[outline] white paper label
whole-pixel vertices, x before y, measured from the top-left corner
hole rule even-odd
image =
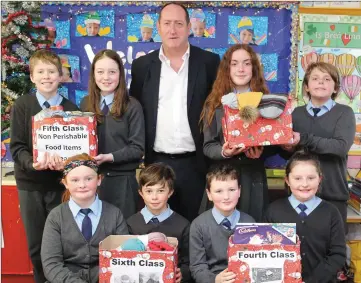
[[[251,282],[268,282],[279,283],[283,282],[284,274],[284,264],[286,260],[297,261],[297,252],[289,252],[281,249],[277,250],[268,251],[264,250],[258,251],[238,251],[237,256],[238,260],[245,262],[248,264],[250,271]],[[246,267],[241,266],[241,269]]]
[[[89,131],[87,126],[83,125],[74,125],[76,124],[64,125],[56,123],[54,124],[47,124],[43,125],[38,129],[36,130],[37,142],[36,147],[38,151],[38,161],[42,159],[45,152],[56,153],[61,156],[64,160],[71,156],[81,153],[90,153],[89,144]]]
[[[127,258],[112,258],[110,261],[110,268],[112,275],[110,282],[112,283],[129,282],[139,283],[140,282],[156,282],[163,283],[163,274],[166,265],[164,261],[160,259],[152,260],[146,258],[147,254],[143,254],[131,259]],[[175,278],[173,273],[169,279]]]

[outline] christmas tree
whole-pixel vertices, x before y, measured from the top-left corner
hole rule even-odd
[[[9,138],[10,120],[10,112],[11,106],[19,96],[29,93],[33,86],[30,77],[28,64],[31,54],[36,50],[40,48],[49,47],[50,41],[47,40],[48,31],[45,27],[38,24],[34,24],[34,22],[40,23],[40,2],[18,2],[12,1],[10,2],[2,2],[1,6],[2,10],[2,28],[1,33],[2,41],[1,52],[2,50],[1,76],[2,80],[1,89],[1,136],[3,140]]]

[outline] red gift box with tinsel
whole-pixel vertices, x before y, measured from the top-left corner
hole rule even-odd
[[[225,105],[224,108],[224,115],[222,122],[223,133],[225,141],[228,141],[230,146],[248,147],[253,146],[261,146],[281,144],[287,144],[291,143],[293,138],[291,108],[291,100],[288,99],[282,114],[277,119],[267,119],[260,116],[257,119],[254,123],[247,123],[241,120],[238,109],[232,109]]]
[[[33,159],[36,162],[41,159],[45,152],[56,153],[64,160],[76,154],[86,153],[93,157],[97,155],[98,148],[97,141],[97,122],[95,116],[91,113],[87,113],[75,112],[73,116],[70,111],[67,117],[42,117],[41,115],[37,115],[32,118]]]
[[[302,283],[301,272],[300,242],[299,241],[295,244],[286,245],[282,244],[262,244],[258,245],[252,244],[233,244],[233,236],[229,237],[228,256],[228,270],[236,274],[236,279],[235,283],[258,283],[263,282],[286,283]]]
[[[176,270],[178,262],[178,242],[176,238],[171,237],[167,237],[168,243],[175,247],[173,251],[140,251],[120,250],[119,248],[126,240],[139,237],[132,235],[111,235],[104,239],[99,245],[99,283],[105,283],[124,282],[120,280],[125,278],[131,282],[147,282],[149,277],[157,282],[175,283],[176,274]]]

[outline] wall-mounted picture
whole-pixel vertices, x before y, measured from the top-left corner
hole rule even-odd
[[[70,22],[68,21],[53,21],[49,18],[44,20],[44,22],[40,24],[46,27],[48,31],[48,34],[47,39],[51,42],[50,45],[51,48],[64,49],[70,49]]]
[[[58,88],[58,93],[62,96],[67,99],[69,99],[68,90],[68,88],[66,86],[62,86]]]
[[[199,8],[200,9],[188,9],[188,10],[190,17],[191,28],[189,37],[191,38],[195,37],[204,38],[215,38],[216,32],[215,25],[216,27],[216,15],[213,13],[208,12],[203,10]]]
[[[156,23],[158,19],[158,14],[128,14],[127,17],[127,36],[128,42],[160,42],[161,40],[156,27]]]
[[[228,34],[229,32],[228,43],[231,44],[237,44],[235,43],[254,45],[267,45],[268,29],[268,17],[259,17],[237,16],[229,16],[228,21]]]
[[[83,90],[75,90],[75,101],[77,106],[80,107],[80,102],[82,101],[83,97],[84,97],[88,94],[87,91]]]
[[[260,59],[266,81],[277,81],[277,79],[278,71],[277,73],[278,67],[278,54],[274,53],[270,53],[272,54],[260,54]]]
[[[108,37],[114,37],[114,10],[102,10],[100,11],[91,11],[81,14],[76,17],[76,36],[80,36],[91,37],[93,36],[97,37],[101,36]]]
[[[61,60],[63,76],[62,77],[62,82],[65,83],[80,82],[79,60],[78,56],[63,54],[59,54],[60,60]]]

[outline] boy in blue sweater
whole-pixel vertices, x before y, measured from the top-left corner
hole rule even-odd
[[[236,208],[241,191],[238,182],[238,175],[237,170],[230,165],[224,164],[218,164],[210,170],[206,177],[206,189],[209,200],[213,202],[214,207],[198,216],[192,223],[190,229],[190,268],[192,276],[197,283],[231,283],[235,281],[236,275],[232,272],[227,271],[228,261],[227,250],[229,237],[233,234],[236,224],[240,222],[249,223],[256,221],[249,215],[239,211]]]

